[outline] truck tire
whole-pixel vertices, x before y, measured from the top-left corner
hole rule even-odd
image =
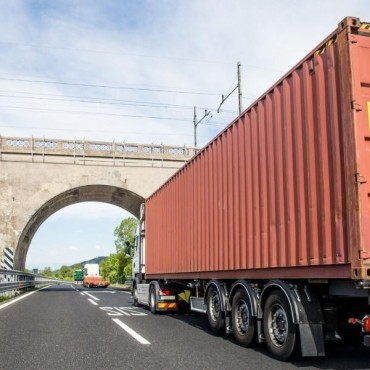
[[[250,346],[256,339],[256,318],[251,315],[251,303],[249,298],[247,294],[244,289],[239,289],[236,293],[232,301],[232,312],[231,316],[232,322],[233,332],[235,339],[239,345],[246,347]]]
[[[135,284],[132,289],[132,292],[133,304],[135,307],[139,307],[137,295],[137,287]]]
[[[267,347],[272,356],[281,361],[287,361],[294,353],[297,346],[298,338],[297,329],[293,322],[289,303],[285,295],[282,291],[276,290],[278,291],[273,291],[267,299],[264,307],[263,318],[263,328]]]
[[[211,287],[209,292],[207,296],[207,315],[209,324],[213,332],[218,334],[222,332],[225,326],[225,320],[224,315],[222,311],[221,297],[218,291],[215,287]]]
[[[154,314],[158,313],[157,312],[157,300],[155,288],[153,285],[150,289],[149,298],[149,303],[150,311]]]

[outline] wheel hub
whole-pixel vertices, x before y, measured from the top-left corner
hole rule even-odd
[[[282,344],[286,341],[288,333],[288,322],[285,310],[282,307],[278,306],[273,311],[270,327],[271,328],[270,333],[271,338],[277,346],[283,345]]]

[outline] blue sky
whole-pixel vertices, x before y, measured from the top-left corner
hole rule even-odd
[[[222,94],[227,95],[236,85],[236,65],[239,60],[242,66],[243,109],[250,104],[330,33],[345,16],[355,16],[370,22],[369,0],[313,0],[309,1],[287,0],[202,0],[172,1],[108,0],[13,0],[1,2],[0,25],[0,135],[5,136],[17,136],[116,141],[178,145],[193,145],[193,107],[197,105],[199,118],[205,108],[212,111],[212,118],[198,126],[198,141],[201,146],[206,144],[237,115],[237,98],[235,94],[225,103],[220,113],[216,113]],[[28,267],[58,266],[114,252],[113,230],[127,214],[122,210],[112,206],[93,203],[76,205],[60,211],[51,217],[42,225],[32,241],[26,263]]]

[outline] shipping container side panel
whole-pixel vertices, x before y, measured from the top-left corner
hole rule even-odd
[[[306,62],[304,66],[303,83],[303,95],[304,109],[303,113],[304,121],[304,135],[306,142],[304,147],[305,151],[304,155],[305,157],[306,181],[305,179],[307,194],[307,202],[306,207],[308,228],[307,235],[307,241],[306,243],[308,251],[308,264],[318,264],[318,258],[317,260],[319,242],[318,237],[318,216],[317,193],[316,185],[317,185],[316,173],[317,169],[316,146],[316,132],[314,124],[314,115],[315,109],[313,103],[313,96],[312,75],[311,77],[312,69]]]
[[[329,121],[333,117],[328,117],[327,92],[327,82],[326,78],[327,68],[332,66],[324,65],[327,59],[328,51],[324,55],[316,56],[314,78],[314,104],[316,107],[316,113],[315,122],[317,126],[317,155],[318,161],[317,186],[318,190],[319,232],[319,237],[320,243],[317,252],[317,257],[320,263],[324,263],[331,262],[327,260],[333,245],[331,223],[331,206],[330,201],[332,197],[331,187],[332,179],[329,167],[329,162],[332,158],[328,141],[329,135],[328,131]]]
[[[186,218],[188,210],[185,203],[186,195],[186,189],[185,178],[187,178],[187,168],[184,168],[184,176],[179,177],[179,181],[178,190],[180,194],[179,197],[179,210],[176,212],[180,213],[180,226],[181,224],[180,238],[181,240],[179,242],[181,246],[181,258],[180,262],[181,262],[180,266],[181,272],[187,271],[186,265],[187,263],[187,259],[186,240],[187,236],[185,230],[188,228]]]
[[[188,206],[191,208],[191,215],[190,224],[191,226],[189,231],[191,235],[190,240],[189,250],[190,266],[190,271],[194,271],[195,268],[194,263],[194,248],[196,242],[195,229],[195,220],[194,222],[195,216],[194,198],[195,196],[194,185],[190,187],[190,184],[194,184],[195,182],[195,166],[193,165],[194,166],[190,166],[189,185],[190,197],[190,201]]]
[[[276,194],[276,183],[275,168],[274,164],[275,160],[274,143],[273,115],[272,100],[272,94],[268,94],[266,98],[266,116],[267,126],[266,133],[267,159],[266,163],[268,182],[268,192],[267,196],[268,210],[269,238],[268,247],[269,267],[276,267],[277,265],[277,232],[276,204],[275,200]]]
[[[239,140],[238,146],[239,150],[239,168],[240,174],[239,197],[240,195],[239,202],[240,203],[239,210],[239,225],[240,241],[239,239],[240,247],[240,269],[247,269],[247,238],[245,230],[247,226],[247,218],[246,214],[247,210],[246,182],[246,170],[245,166],[246,162],[246,152],[245,133],[246,129],[245,116],[240,117],[239,130],[238,140]]]
[[[211,201],[212,205],[211,209],[212,211],[211,217],[212,223],[211,228],[212,236],[211,241],[212,239],[211,246],[211,260],[212,258],[211,267],[212,271],[217,270],[218,266],[218,220],[218,187],[219,181],[218,169],[217,162],[218,164],[217,155],[217,151],[216,142],[211,143],[211,149],[212,149],[211,153],[212,169],[211,167],[212,175],[211,173],[212,179],[212,189],[211,191],[212,197]]]
[[[323,67],[321,57],[316,57],[313,61],[314,69],[312,74],[313,78],[312,94],[314,110],[313,121],[315,129],[315,144],[316,166],[316,192],[318,231],[318,243],[313,246],[314,255],[313,256],[315,262],[320,263],[321,259],[321,255],[326,243],[325,241],[326,235],[325,225],[326,221],[325,212],[326,208],[324,202],[326,201],[329,193],[327,186],[329,180],[328,175],[326,171],[326,178],[323,177],[323,173],[327,167],[325,166],[326,160],[323,154],[323,146],[325,145],[326,137],[325,129],[326,125],[325,86],[323,80]]]
[[[360,242],[360,256],[365,268],[363,274],[370,278],[370,184],[370,67],[370,32],[356,37],[356,43],[351,45],[352,63],[354,71],[354,85],[355,101],[357,106],[356,113],[356,132],[358,148],[358,163],[360,202],[360,213],[361,227],[363,238]]]
[[[235,169],[236,163],[233,162],[233,138],[236,134],[235,129],[235,125],[233,125],[228,132],[227,137],[226,143],[227,151],[227,161],[226,159],[227,167],[227,207],[226,206],[227,214],[225,220],[227,224],[227,243],[226,245],[228,257],[228,269],[235,269],[234,258],[234,253],[236,246],[235,241],[234,227],[235,223],[234,216],[234,200],[236,195],[234,193],[234,183],[236,178],[235,174]]]
[[[253,268],[253,256],[254,258],[253,250],[254,252],[253,243],[253,185],[252,166],[253,160],[252,147],[251,122],[251,113],[247,112],[245,116],[246,127],[245,132],[245,144],[247,152],[246,155],[246,163],[245,167],[247,183],[246,186],[247,201],[246,202],[246,217],[247,219],[245,232],[247,237],[247,242],[246,246],[247,252],[247,256],[246,260],[247,268]]]
[[[253,255],[252,266],[256,268],[261,267],[260,262],[260,222],[259,189],[259,169],[258,146],[258,132],[257,107],[253,107],[251,111],[251,120],[250,124],[251,140],[252,141],[251,146],[252,167],[251,168],[250,175],[252,179],[252,190],[253,206],[251,214],[252,221],[253,227],[253,244],[247,247],[253,250]]]
[[[333,263],[342,261],[340,255],[339,251],[343,249],[344,245],[343,234],[343,212],[342,208],[343,190],[343,186],[341,168],[343,168],[343,159],[341,151],[341,146],[340,124],[336,125],[329,124],[331,121],[341,123],[338,102],[337,86],[338,68],[336,61],[338,60],[338,49],[335,45],[327,49],[324,62],[326,73],[326,97],[327,107],[326,111],[328,126],[328,147],[330,151],[329,158],[329,167],[330,191],[329,195],[331,216],[330,214],[331,240],[333,247],[327,249],[326,263]]]
[[[222,136],[222,140],[220,142],[222,150],[222,162],[221,166],[222,186],[222,194],[221,192],[222,200],[222,215],[220,228],[222,229],[222,237],[221,241],[222,245],[219,247],[223,250],[222,257],[222,261],[220,261],[220,265],[225,269],[229,269],[229,255],[228,232],[228,203],[228,187],[227,170],[228,166],[227,153],[227,131],[225,131]]]
[[[294,196],[295,181],[296,177],[293,171],[293,162],[296,158],[293,158],[292,139],[293,135],[292,126],[294,119],[291,101],[292,91],[292,76],[290,76],[282,83],[282,90],[283,94],[282,98],[283,126],[283,147],[284,169],[284,194],[285,212],[286,234],[286,248],[284,248],[286,255],[287,266],[297,266],[296,246],[297,244],[296,237],[296,224]]]
[[[244,159],[240,157],[241,149],[239,145],[240,141],[239,140],[242,126],[239,121],[238,125],[234,125],[234,134],[232,137],[232,167],[234,172],[233,176],[239,180],[232,182],[234,198],[232,199],[233,205],[230,211],[233,213],[233,218],[234,222],[232,226],[233,226],[234,250],[235,251],[233,260],[234,268],[237,270],[241,268],[241,244],[240,221],[240,212],[241,204],[240,200],[241,196],[239,187],[242,180],[242,175],[240,171],[241,166],[240,163]]]
[[[209,148],[206,148],[204,152],[205,156],[203,166],[203,193],[204,197],[202,221],[203,227],[203,239],[204,257],[202,265],[202,271],[210,267],[209,256],[209,211],[210,207],[209,200],[209,177],[208,166],[210,159],[209,152]]]
[[[192,270],[197,271],[198,265],[198,261],[199,231],[200,226],[199,223],[199,200],[200,202],[199,185],[200,180],[199,177],[199,157],[194,161],[193,170],[193,183],[192,181],[193,199],[192,203],[193,211],[193,232],[194,230],[193,238],[193,242],[191,246],[191,252]]]
[[[205,151],[202,151],[200,155],[200,159],[198,164],[199,168],[199,185],[198,183],[199,189],[199,205],[198,222],[199,226],[198,233],[198,241],[199,241],[197,250],[198,254],[198,271],[202,271],[205,259],[205,255],[204,250],[205,252],[204,237],[204,219],[203,217],[205,208],[204,201],[204,171]]]
[[[274,147],[275,159],[274,157],[275,175],[275,184],[276,188],[275,197],[276,224],[277,230],[277,241],[275,247],[277,251],[277,266],[286,265],[284,249],[286,245],[285,242],[285,231],[284,216],[285,212],[284,205],[283,189],[284,185],[283,172],[283,158],[282,154],[283,150],[282,143],[282,123],[281,100],[281,85],[274,88],[273,97],[273,119]]]
[[[209,247],[209,267],[212,272],[215,268],[215,258],[214,254],[215,246],[215,232],[214,230],[216,225],[215,220],[215,209],[216,205],[215,200],[215,187],[212,185],[216,183],[216,179],[214,176],[215,172],[214,161],[214,144],[211,144],[209,148],[209,155],[208,178],[208,182],[209,180],[208,186],[209,220],[208,234],[209,242],[208,249]]]
[[[345,203],[345,192],[344,171],[342,170],[344,166],[343,143],[344,137],[341,124],[337,125],[331,125],[332,132],[330,145],[333,149],[333,164],[332,173],[334,193],[333,202],[334,214],[332,218],[335,244],[332,253],[332,261],[342,263],[348,259],[348,254],[345,245],[345,238],[347,221],[346,216]],[[340,77],[340,70],[338,64],[339,59],[338,47],[328,49],[328,57],[336,61],[335,68],[331,68],[329,72],[329,95],[330,93],[329,104],[330,118],[338,122],[343,122],[342,118],[340,101],[338,81]]]
[[[187,176],[185,175],[178,178],[178,184],[177,191],[179,194],[178,207],[177,212],[179,219],[178,223],[180,226],[179,234],[179,238],[178,242],[180,251],[181,251],[180,256],[180,268],[181,272],[186,271],[185,265],[186,263],[185,240],[186,236],[184,231],[186,226],[185,218],[187,210],[184,203],[185,194],[184,189],[185,189],[184,178]],[[183,171],[186,173],[186,170]]]
[[[221,262],[223,258],[223,242],[224,244],[223,235],[223,228],[222,224],[223,210],[224,205],[223,202],[223,178],[222,155],[222,151],[221,138],[218,138],[215,144],[217,149],[217,175],[218,179],[217,186],[217,207],[218,205],[217,214],[217,222],[216,226],[218,231],[217,235],[218,241],[218,247],[216,257],[216,269],[219,270],[223,268]]]
[[[266,148],[266,129],[267,123],[265,114],[266,110],[265,103],[265,98],[258,103],[258,140],[259,180],[259,195],[260,221],[260,232],[261,236],[260,247],[260,259],[262,267],[269,267],[268,254],[268,223],[267,186],[268,177],[266,173],[267,169]]]
[[[202,271],[202,267],[204,263],[204,222],[203,218],[204,208],[204,174],[203,169],[205,154],[205,150],[200,153],[198,164],[198,190],[199,194],[198,207],[198,235],[197,258],[197,263],[198,261],[197,271]]]
[[[292,113],[295,118],[293,125],[293,131],[292,135],[294,164],[294,171],[295,183],[294,194],[296,209],[296,221],[297,245],[296,247],[297,251],[297,265],[303,265],[307,264],[307,226],[306,211],[307,207],[306,198],[307,190],[305,180],[304,151],[303,153],[304,143],[304,135],[302,111],[302,67],[292,73]]]

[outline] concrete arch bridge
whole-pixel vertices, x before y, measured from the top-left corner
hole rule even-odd
[[[40,225],[51,215],[66,206],[85,201],[100,201],[118,206],[138,217],[140,204],[195,154],[194,148],[154,145],[66,140],[27,138],[0,137],[0,260],[3,256],[4,248],[12,248],[14,252],[14,269],[21,270],[25,268],[26,255],[32,239]]]

